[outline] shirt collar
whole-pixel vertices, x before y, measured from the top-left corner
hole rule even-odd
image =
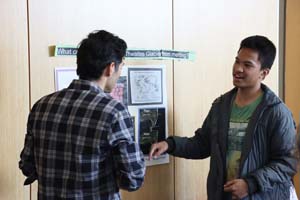
[[[104,92],[103,89],[102,89],[94,82],[86,80],[78,79],[74,79],[69,86],[68,89],[86,90],[90,90],[98,93],[102,93]]]

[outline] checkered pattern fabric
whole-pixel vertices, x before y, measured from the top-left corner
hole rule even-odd
[[[38,195],[39,199],[79,199],[116,200],[120,199],[119,188],[121,188],[131,191],[137,190],[143,183],[145,172],[145,167],[143,155],[138,146],[133,139],[133,126],[130,115],[123,104],[115,100],[108,94],[104,93],[102,89],[92,82],[83,80],[74,80],[67,89],[62,90],[41,98],[33,107],[29,115],[27,127],[27,131],[24,148],[21,154],[21,159],[19,163],[20,168],[27,177],[27,183],[32,183],[36,178],[38,181]]]

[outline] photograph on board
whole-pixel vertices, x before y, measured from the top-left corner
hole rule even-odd
[[[129,68],[128,70],[129,86],[129,94],[130,104],[133,105],[137,105],[158,104],[162,104],[163,102],[163,86],[162,69],[160,68]]]
[[[161,107],[162,108],[143,108],[139,109],[139,139],[139,143],[143,153],[147,155],[149,154],[150,148],[152,144],[156,142],[163,141],[166,137],[166,112],[165,114],[166,109]]]

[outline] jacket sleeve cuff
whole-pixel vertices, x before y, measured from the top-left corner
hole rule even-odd
[[[244,179],[248,185],[248,193],[251,194],[252,194],[258,191],[258,184],[256,180],[254,180],[256,179],[252,177],[248,177]]]
[[[168,137],[165,141],[166,141],[168,145],[168,149],[167,149],[166,153],[168,153],[168,154],[173,152],[175,149],[175,145],[176,147],[174,139],[172,137]]]

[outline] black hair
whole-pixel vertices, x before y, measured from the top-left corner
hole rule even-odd
[[[248,37],[241,41],[240,47],[238,51],[239,51],[243,48],[248,48],[257,51],[259,55],[259,59],[261,63],[261,68],[264,69],[266,68],[271,69],[272,66],[276,55],[276,48],[274,44],[268,38],[264,36],[254,35],[256,36],[252,36]]]
[[[125,41],[117,36],[104,30],[98,30],[100,31],[95,31],[89,34],[87,38],[84,39],[80,42],[77,54],[77,74],[80,79],[89,80],[96,80],[100,78],[104,70],[107,66],[113,62],[115,63],[116,69],[118,69],[118,67],[124,57],[126,53],[127,45]]]

